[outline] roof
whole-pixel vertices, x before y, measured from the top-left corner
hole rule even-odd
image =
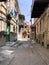
[[[48,7],[49,1],[49,0],[35,0],[34,2],[34,6],[32,3],[32,9],[31,14],[31,18],[38,18],[42,15],[45,10],[46,7]]]

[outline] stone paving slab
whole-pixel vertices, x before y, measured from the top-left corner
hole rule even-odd
[[[0,49],[1,51],[2,51],[2,54],[0,53],[0,57],[2,62],[0,62],[0,65],[49,65],[49,50],[46,49],[39,45],[39,44],[33,42],[33,44],[30,41],[23,41],[22,44],[21,43],[19,47],[15,47],[16,50],[15,50],[15,53],[13,52],[12,51],[14,51],[12,48],[14,47],[10,47],[9,48],[5,46],[5,47],[3,47]],[[4,51],[1,50],[1,49],[4,49]],[[8,52],[8,53],[4,53],[4,52]],[[7,51],[7,50],[9,50]],[[3,54],[3,56],[2,55]],[[5,48],[5,49],[4,49]],[[6,50],[6,51],[5,51]],[[11,51],[11,52],[10,51]],[[4,59],[3,59],[4,58]]]
[[[38,56],[38,55],[35,50],[33,53],[32,53],[30,49],[26,49],[22,48],[24,49],[20,48],[19,50],[19,47],[16,51],[16,55],[14,59],[13,60],[9,65],[46,65],[40,56]]]
[[[19,43],[19,41],[14,41],[16,42],[6,42],[6,46],[8,46],[12,47],[14,45]]]
[[[29,43],[31,42],[27,41],[29,42],[24,42],[21,46],[16,49],[16,53],[15,57],[11,63],[8,65],[48,65],[46,63],[37,51],[39,51],[35,49],[38,49],[30,46],[29,48]],[[28,45],[27,46],[27,44],[28,44]],[[23,48],[23,46],[24,46],[24,47]],[[21,47],[22,47],[22,48],[21,49]],[[33,52],[32,53],[32,51],[33,51]]]
[[[2,46],[4,47],[0,47],[0,65],[8,65],[10,63],[8,62],[12,62],[10,61],[14,58],[15,54],[15,50],[14,52],[13,48],[6,46]]]
[[[36,50],[40,56],[45,62],[46,65],[49,65],[49,50],[47,49],[46,49],[38,44],[35,45],[37,46],[34,46]]]

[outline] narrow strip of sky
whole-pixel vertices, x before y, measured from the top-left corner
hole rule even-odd
[[[25,15],[25,19],[26,21],[30,21],[31,13],[31,8],[32,0],[18,0],[19,5],[21,14]]]

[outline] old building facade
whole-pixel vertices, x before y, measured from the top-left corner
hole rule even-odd
[[[7,14],[7,10],[8,8],[7,8],[7,2],[0,2],[0,40],[1,40],[1,43],[4,43],[6,41],[7,21],[6,21],[6,14]],[[10,3],[10,7],[9,10],[14,9],[16,11],[16,16],[14,17],[12,16],[12,18],[10,22],[10,41],[13,41],[15,39],[14,37],[16,36],[15,34],[17,33],[17,22],[18,22],[18,16],[20,12],[20,10],[19,10],[19,5],[17,0],[10,0],[9,4]],[[2,44],[0,44],[1,46]],[[2,33],[4,33],[2,34]],[[13,35],[13,36],[12,36]],[[15,35],[15,36],[14,36]]]
[[[34,23],[36,27],[36,41],[42,45],[43,46],[47,48],[49,45],[49,4],[47,8],[46,7],[44,13],[39,17],[41,18],[34,18],[35,23],[34,21]]]
[[[27,38],[30,38],[30,34],[31,28],[30,27],[30,23],[26,21],[25,23],[25,27],[26,35]]]

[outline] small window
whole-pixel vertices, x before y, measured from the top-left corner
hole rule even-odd
[[[15,26],[13,26],[13,31],[15,31]]]
[[[26,29],[26,26],[25,27]]]

